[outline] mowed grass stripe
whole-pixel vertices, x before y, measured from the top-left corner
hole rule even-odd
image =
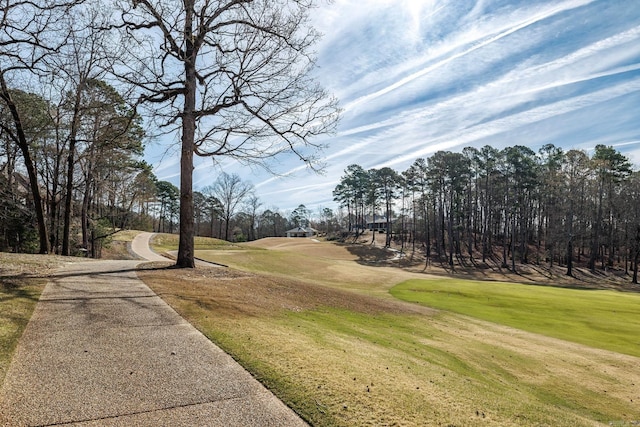
[[[540,334],[634,356],[640,356],[640,294],[603,290],[584,290],[510,283],[461,280],[425,280],[413,279],[402,282],[391,289],[390,293],[396,298],[417,303]]]

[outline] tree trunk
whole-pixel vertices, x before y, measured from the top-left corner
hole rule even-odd
[[[600,183],[599,193],[597,213],[596,220],[594,225],[594,229],[593,238],[590,256],[588,266],[591,272],[595,274],[595,269],[597,257],[598,256],[600,243],[599,244],[600,232],[600,228],[602,221],[603,211],[602,202],[603,204],[604,182]]]
[[[448,243],[449,247],[448,264],[453,267],[453,255],[455,250],[454,246],[453,225],[453,194],[450,195],[448,218],[447,225]]]
[[[75,135],[71,135],[67,162],[67,176],[66,191],[63,230],[62,255],[69,256],[70,254],[70,235],[71,213],[72,205],[73,185],[73,181],[75,157],[75,152],[76,140]]]
[[[512,272],[516,272],[515,260],[516,236],[517,238],[516,229],[516,223],[515,212],[512,218],[511,242],[511,263],[512,265],[511,270]]]
[[[230,219],[230,215],[226,214],[228,215],[225,215],[225,238],[223,238],[227,241],[229,241],[229,237]]]
[[[415,195],[415,191],[412,196],[412,231],[413,235],[412,240],[412,257],[415,253],[416,245],[417,227],[416,208]]]
[[[185,75],[185,84],[184,105],[182,119],[182,131],[180,173],[180,216],[179,247],[177,256],[176,267],[195,268],[194,251],[194,211],[192,190],[194,145],[196,123],[195,116],[196,94],[196,71],[195,67],[196,53],[194,49],[192,28],[194,13],[194,0],[185,1],[185,34],[186,46]]]
[[[393,232],[392,228],[391,217],[392,213],[391,200],[389,196],[387,196],[386,205],[386,242],[385,247],[389,248],[391,245],[392,236]]]
[[[572,197],[570,195],[569,200],[569,212],[567,216],[568,236],[568,240],[566,256],[567,262],[567,270],[566,275],[573,277],[573,251],[574,253],[573,245],[574,231],[573,233],[574,210],[574,202]]]
[[[21,118],[16,106],[11,97],[5,81],[4,74],[0,72],[0,85],[2,92],[0,96],[4,99],[9,109],[16,128],[16,141],[22,153],[26,169],[28,174],[31,192],[32,194],[38,229],[39,241],[39,254],[47,254],[49,251],[49,243],[47,229],[41,195],[37,180],[37,176],[36,169],[30,154],[29,147],[23,127]]]
[[[638,263],[640,259],[640,226],[637,226],[636,231],[636,235],[634,244],[633,271],[632,284],[638,284]]]
[[[88,214],[90,202],[90,185],[86,185],[81,209],[81,215],[82,237],[82,246],[85,250],[89,248],[89,214]]]
[[[507,210],[506,212],[506,208],[504,212],[504,216],[503,241],[503,253],[502,268],[508,268],[507,255],[507,250],[508,244],[507,240],[508,232],[508,228],[509,220]]]
[[[65,207],[63,225],[62,255],[70,256],[70,239],[71,215],[73,192],[73,183],[75,164],[75,155],[77,140],[77,135],[80,124],[80,112],[81,94],[84,89],[84,79],[82,79],[76,90],[73,114],[69,139],[69,144],[67,160],[67,175],[66,190]]]

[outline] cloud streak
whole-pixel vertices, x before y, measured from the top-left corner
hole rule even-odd
[[[614,146],[636,161],[640,160],[640,119],[640,7],[626,0],[507,1],[489,0],[476,2],[385,0],[369,0],[365,9],[360,0],[338,0],[315,11],[316,26],[327,35],[319,46],[318,77],[321,83],[340,98],[344,113],[337,135],[322,141],[328,144],[324,159],[328,165],[324,176],[306,172],[304,166],[285,156],[280,161],[279,169],[284,178],[274,178],[257,171],[250,173],[236,162],[225,162],[224,170],[238,173],[257,184],[258,195],[268,199],[267,205],[290,210],[302,202],[309,207],[332,206],[331,192],[348,164],[357,163],[366,169],[390,166],[402,172],[417,158],[427,156],[438,150],[460,150],[465,146],[491,145],[498,148],[516,144],[528,145],[534,150],[549,142],[561,147],[588,149],[600,143]],[[217,172],[206,166],[196,169],[196,183],[210,181]],[[162,173],[169,177],[172,166],[165,164]]]

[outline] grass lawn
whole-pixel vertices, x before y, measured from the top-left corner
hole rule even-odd
[[[170,234],[158,233],[153,236],[150,242],[150,246],[158,253],[176,250],[178,249],[179,236],[176,234]],[[220,248],[224,248],[228,250],[234,248],[234,245],[222,240],[200,237],[195,237],[195,250],[204,250]]]
[[[522,326],[508,327],[505,320],[487,319],[468,311],[464,316],[443,306],[440,312],[416,303],[415,290],[407,303],[391,297],[388,291],[400,292],[399,284],[416,276],[393,268],[364,266],[354,252],[338,245],[285,240],[230,247],[215,243],[197,256],[236,267],[188,270],[164,269],[141,271],[139,276],[182,315],[237,360],[314,426],[416,426],[431,425],[454,426],[589,426],[640,420],[640,358],[557,339],[551,334],[533,334]],[[547,288],[560,293],[558,306],[548,307],[541,301],[543,320],[555,313],[549,323],[566,329],[579,322],[564,305],[583,295],[591,295],[609,309],[626,306],[605,292]],[[499,312],[522,304],[534,312],[537,305],[527,299],[539,294],[538,287],[527,287],[503,302]],[[464,281],[439,279],[433,282],[454,287]],[[619,294],[633,306],[636,294]],[[629,330],[621,328],[615,332],[623,337]],[[517,289],[522,285],[500,284]]]
[[[399,299],[462,314],[528,331],[587,345],[640,357],[640,294],[605,290],[584,290],[495,282],[463,280],[411,279],[391,288],[390,293]]]
[[[133,230],[121,230],[111,236],[112,241],[118,241],[131,242],[137,235],[141,233],[141,231]]]

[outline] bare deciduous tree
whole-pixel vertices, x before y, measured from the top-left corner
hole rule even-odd
[[[222,217],[225,223],[225,230],[224,239],[229,241],[229,232],[231,219],[236,212],[239,206],[248,198],[252,196],[254,187],[251,183],[242,180],[238,174],[232,174],[222,173],[211,188],[211,192],[220,202],[222,206]]]
[[[194,153],[201,156],[228,156],[243,162],[268,167],[267,160],[284,152],[292,153],[309,165],[318,167],[317,153],[320,146],[311,141],[312,137],[332,131],[336,123],[338,110],[336,104],[314,80],[311,73],[315,61],[309,51],[319,36],[309,25],[308,14],[315,0],[186,0],[180,1],[138,0],[117,2],[123,22],[118,26],[140,44],[134,61],[130,61],[128,71],[120,73],[122,77],[138,84],[142,91],[141,100],[161,107],[156,112],[166,130],[179,130],[181,134],[180,238],[177,260],[178,267],[194,267],[194,227],[192,177]]]
[[[90,141],[91,137],[84,134],[93,132],[85,129],[85,116],[96,116],[96,110],[101,109],[106,117],[115,106],[104,104],[97,106],[95,100],[91,99],[100,81],[105,78],[108,68],[117,56],[115,49],[111,46],[108,33],[94,26],[103,19],[102,13],[98,8],[88,5],[82,8],[77,8],[59,23],[68,35],[67,41],[56,54],[51,56],[45,61],[56,77],[52,78],[58,85],[69,127],[67,137],[67,162],[64,217],[64,226],[62,244],[62,255],[71,255],[71,226],[73,193],[76,183],[74,178],[77,173],[77,158],[82,144],[89,145],[97,141]],[[128,124],[124,124],[124,131],[113,128],[112,133],[118,136],[127,131]],[[86,240],[86,232],[82,239]]]

